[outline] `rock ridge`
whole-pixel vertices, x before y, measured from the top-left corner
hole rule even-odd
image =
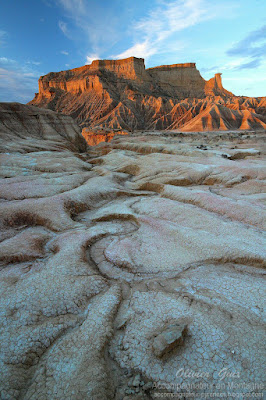
[[[203,78],[194,63],[163,65],[145,69],[145,62],[143,58],[130,57],[122,60],[94,60],[91,64],[65,71],[52,72],[39,78],[39,91],[29,104],[44,108],[48,108],[72,116],[82,128],[118,129],[131,131],[138,130],[168,129],[195,130],[265,129],[265,98],[249,98],[235,95],[223,87],[221,73],[216,73],[214,77],[207,81]]]

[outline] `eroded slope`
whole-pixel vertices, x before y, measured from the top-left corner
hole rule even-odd
[[[237,379],[227,374],[223,380],[228,399],[231,391],[244,400],[248,392],[259,393],[263,391],[249,386],[230,388],[229,384],[242,383],[253,385],[263,383],[264,295],[265,236],[263,232],[265,221],[265,166],[262,134],[147,134],[121,137],[95,147],[87,153],[67,150],[76,128],[73,122],[73,132],[62,141],[61,133],[51,128],[51,137],[35,139],[40,133],[34,125],[23,131],[23,141],[15,130],[10,134],[1,154],[1,275],[1,399],[70,399],[81,400],[156,399],[159,393],[174,392],[177,384],[194,384],[195,399],[206,393],[219,392],[220,370],[239,375]],[[10,106],[5,106],[10,120],[17,126],[18,113],[26,109],[17,105],[15,110]],[[200,374],[187,378],[176,372],[183,369]],[[185,398],[187,389],[179,389]],[[58,117],[53,112],[53,125]]]
[[[121,60],[94,60],[92,64],[70,70],[50,73],[39,78],[39,92],[29,104],[47,108],[70,115],[83,127],[98,129],[116,129],[132,131],[140,130],[169,129],[177,129],[187,131],[200,131],[242,129],[262,129],[266,127],[265,110],[265,98],[257,98],[237,97],[223,87],[220,72],[207,81],[202,78],[194,63],[166,65],[146,69],[143,59],[132,57]]]

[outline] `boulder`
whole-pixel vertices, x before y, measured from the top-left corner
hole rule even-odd
[[[168,353],[172,351],[179,346],[183,346],[185,337],[186,336],[188,327],[187,324],[181,323],[175,323],[177,324],[172,324],[168,326],[162,331],[154,337],[152,346],[154,354],[158,357],[161,357]]]

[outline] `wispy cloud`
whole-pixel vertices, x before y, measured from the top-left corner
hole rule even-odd
[[[62,49],[60,53],[64,55],[68,56],[69,54],[67,51],[63,50]]]
[[[148,58],[155,54],[159,54],[166,53],[166,48],[171,47],[171,51],[177,51],[184,48],[184,43],[179,40],[174,34],[193,26],[201,22],[220,17],[227,18],[231,15],[236,6],[234,2],[222,4],[216,1],[212,2],[205,0],[157,0],[156,5],[147,15],[136,21],[132,21],[129,26],[126,35],[133,39],[132,45],[118,54],[113,55],[109,53],[108,57],[115,58],[125,58],[133,55],[139,57]],[[89,49],[86,57],[87,63],[94,59],[96,54],[98,59],[109,50],[116,43],[121,41],[121,19],[123,19],[122,11],[117,15],[113,13],[111,8],[105,7],[99,2],[92,7],[87,0],[56,0],[56,2],[64,11],[66,23],[62,20],[59,21],[59,27],[66,36],[74,40],[80,40],[81,37],[88,42],[87,48]]]
[[[221,15],[226,15],[225,10],[229,5],[219,6],[203,0],[176,0],[171,2],[165,1],[160,1],[158,7],[154,9],[146,16],[132,26],[132,30],[137,38],[131,47],[113,57],[118,58],[122,58],[132,56],[143,57],[148,58],[153,55],[165,52],[165,48],[169,39],[176,33],[199,23],[205,21],[218,17]],[[184,46],[177,39],[176,44],[176,51]],[[231,9],[236,8],[232,2]]]
[[[0,46],[2,46],[5,42],[5,40],[7,36],[7,32],[2,30],[0,30]]]
[[[253,59],[255,60],[245,63],[244,63],[237,68],[239,70],[247,69],[251,69],[258,68],[261,64],[261,60],[259,59]]]
[[[249,61],[249,59],[245,57],[238,57],[231,61],[222,63],[219,65],[212,66],[207,68],[201,68],[201,72],[213,73],[220,72],[228,72],[226,73],[233,72],[248,69],[254,69],[260,67],[262,63],[262,60],[255,59],[251,61]]]
[[[256,30],[251,32],[242,40],[234,44],[227,52],[228,55],[233,56],[265,56],[266,52],[266,24],[260,28]]]
[[[68,22],[60,21],[59,26],[62,31],[68,38],[79,42],[80,46],[82,45],[85,51],[85,57],[88,63],[92,57],[90,53],[100,55],[101,55],[115,43],[121,39],[121,32],[119,28],[121,24],[119,16],[115,14],[111,8],[109,8],[97,1],[92,7],[89,1],[81,0],[56,0],[56,4],[60,6],[63,10],[65,19]]]
[[[15,60],[5,57],[0,57],[0,64],[12,64],[16,62]]]
[[[151,43],[150,40],[146,39],[143,43],[136,43],[131,47],[121,53],[117,55],[112,56],[112,58],[122,59],[123,58],[127,58],[133,56],[141,58],[146,58],[146,59],[155,54],[158,52],[158,41],[157,43],[155,42]]]
[[[34,94],[37,90],[38,86],[38,79],[41,74],[40,71],[36,71],[34,64],[30,63],[26,63],[22,65],[14,60],[4,57],[0,57],[0,101],[11,101],[28,102],[33,98]]]
[[[37,66],[41,65],[41,62],[39,61],[27,61],[26,64],[31,64],[29,65]]]
[[[58,23],[58,25],[60,29],[63,33],[64,35],[68,36],[68,32],[67,23],[64,22],[60,20]]]
[[[85,13],[86,13],[86,8],[84,0],[58,0],[58,3],[62,5],[65,9],[66,10],[74,15],[81,15]]]
[[[242,62],[238,67],[238,69],[251,69],[256,68],[261,65],[262,61],[266,56],[266,24],[260,28],[256,30],[251,32],[242,40],[234,44],[226,53],[229,56],[240,57]]]

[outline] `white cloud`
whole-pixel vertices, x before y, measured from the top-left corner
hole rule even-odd
[[[68,34],[68,32],[67,23],[64,22],[60,20],[58,23],[58,25],[60,29],[63,33],[63,34],[67,36]]]
[[[176,0],[171,2],[165,1],[159,1],[160,6],[154,9],[146,16],[132,26],[132,30],[136,37],[138,38],[132,46],[113,58],[122,58],[132,56],[142,57],[146,59],[155,54],[164,53],[167,47],[169,39],[176,33],[204,21],[212,19],[221,15],[226,15],[225,11],[228,7],[228,5],[223,6],[223,8],[219,5],[203,0]],[[185,45],[176,40],[176,51]],[[172,43],[170,48],[174,49],[174,43]],[[233,3],[230,7],[233,9],[235,6]]]
[[[66,10],[74,15],[84,14],[86,11],[86,9],[85,4],[83,0],[58,0],[58,3],[62,5]]]
[[[221,72],[226,72],[227,77],[229,73],[237,71],[239,74],[239,71],[249,69],[255,69],[258,71],[259,67],[261,68],[265,68],[266,64],[266,62],[260,61],[259,63],[257,59],[250,61],[250,57],[239,57],[224,63],[223,63],[207,68],[202,68],[201,70],[202,72],[215,73],[218,71]],[[231,80],[236,79],[237,81],[237,77],[233,78]],[[241,77],[242,82],[243,81],[243,77]],[[248,73],[245,73],[245,77],[246,75]],[[263,80],[263,78],[258,78]]]
[[[233,60],[229,62],[228,62],[220,67],[220,69],[225,71],[228,70],[233,70],[239,67],[245,63],[247,59],[245,58],[240,58]]]
[[[89,54],[91,55],[87,55],[86,58],[86,64],[90,64],[93,62],[91,61],[98,60],[100,58],[98,54]]]
[[[63,49],[60,53],[67,56],[70,54],[66,51],[64,50]]]
[[[141,43],[137,43],[133,45],[133,46],[121,53],[113,57],[118,59],[127,58],[133,56],[140,58],[145,56],[146,59],[150,56],[151,56],[157,52],[158,50],[156,46],[150,46],[150,44],[148,40],[144,41],[146,42]]]
[[[109,53],[107,57],[114,58],[124,58],[132,56],[141,57],[146,59],[156,54],[175,53],[186,46],[186,38],[182,43],[178,37],[179,32],[202,22],[217,18],[231,18],[237,6],[234,1],[222,3],[220,0],[156,0],[155,5],[147,15],[136,21],[131,21],[125,34],[133,39],[131,45],[118,53],[114,54]],[[102,58],[102,55],[108,53],[114,44],[121,42],[123,38],[121,18],[125,18],[123,6],[119,15],[114,14],[114,10],[103,6],[100,1],[93,8],[90,1],[84,0],[56,0],[56,2],[63,10],[66,23],[60,20],[59,25],[64,34],[70,39],[80,41],[82,32],[82,39],[85,43],[83,47],[88,49],[86,61],[88,63],[97,58]]]
[[[266,53],[266,25],[264,25],[256,30],[251,32],[239,42],[233,43],[232,47],[225,53],[229,56],[236,56],[241,57],[242,63],[235,69],[256,69],[262,64],[264,59],[266,59],[265,55]]]
[[[6,64],[15,63],[15,60],[4,57],[0,57],[0,63]]]
[[[104,53],[115,43],[121,40],[121,33],[120,29],[121,25],[120,20],[117,14],[115,14],[113,8],[107,7],[99,1],[95,2],[95,6],[92,6],[90,1],[84,0],[56,0],[56,2],[63,10],[67,23],[60,24],[60,29],[64,31],[65,35],[70,39],[79,42],[79,46],[82,40],[85,54],[90,52],[99,55]],[[89,55],[84,58],[89,62],[92,57]]]

